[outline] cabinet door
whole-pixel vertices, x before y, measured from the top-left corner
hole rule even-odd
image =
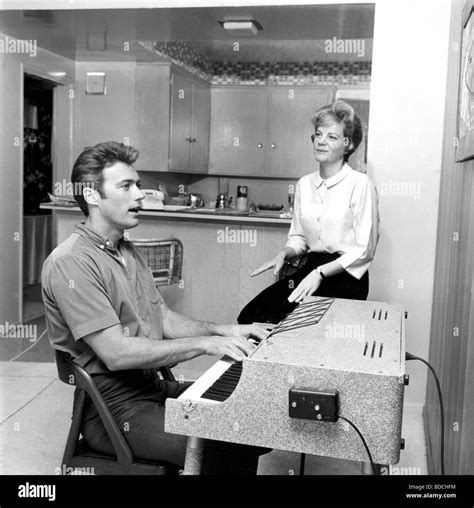
[[[194,82],[193,87],[192,107],[191,130],[191,138],[192,136],[190,165],[189,172],[207,173],[208,169],[210,117],[210,92],[209,87]]]
[[[332,102],[334,95],[333,87],[296,87],[272,87],[268,89],[268,127],[266,175],[277,177],[294,177],[298,178],[317,169],[317,164],[314,159],[312,143],[309,136],[315,131],[310,121],[315,110]]]
[[[135,165],[136,169],[142,171],[168,171],[170,119],[170,65],[161,65],[139,64],[136,69],[135,98],[135,105],[137,129],[137,140],[131,144],[140,151],[139,159]]]
[[[265,162],[266,88],[241,88],[227,87],[225,88],[213,88],[211,92],[211,123],[209,169],[209,173],[220,174],[263,176]]]
[[[170,135],[170,150],[169,171],[189,171],[190,164],[192,97],[192,84],[191,80],[173,72],[172,76],[171,93],[171,112]]]

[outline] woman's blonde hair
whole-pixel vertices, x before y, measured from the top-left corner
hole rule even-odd
[[[342,100],[338,100],[317,110],[311,117],[311,122],[314,126],[316,130],[320,126],[326,124],[331,121],[335,121],[343,126],[344,137],[348,137],[350,144],[343,160],[347,161],[352,154],[356,151],[362,140],[363,136],[362,126],[360,118],[352,106]]]

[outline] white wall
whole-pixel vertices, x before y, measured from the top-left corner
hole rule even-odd
[[[400,2],[395,0],[381,0],[376,2],[368,155],[368,173],[376,184],[379,193],[382,234],[375,259],[370,271],[371,283],[370,299],[402,303],[408,312],[406,324],[407,351],[428,359],[437,225],[447,71],[447,64],[451,3],[445,0]],[[407,402],[424,404],[426,385],[426,367],[418,362],[408,362],[407,371],[410,376],[410,384],[405,393]],[[420,193],[418,200],[409,195],[395,196],[393,184],[411,182]],[[383,195],[389,188],[390,181],[392,185],[391,195]]]
[[[70,80],[74,81],[74,62],[38,48],[37,54],[32,57],[26,54],[0,53],[0,187],[1,191],[0,208],[0,230],[1,234],[0,251],[0,323],[15,323],[20,320],[21,310],[22,270],[22,239],[23,225],[22,216],[23,166],[23,77],[24,71],[47,78],[49,71],[63,71]],[[71,109],[65,85],[60,93],[56,93],[54,104],[57,121],[55,134],[59,149],[53,156],[53,170],[70,165],[69,155],[72,151],[70,146],[71,134],[69,130]]]

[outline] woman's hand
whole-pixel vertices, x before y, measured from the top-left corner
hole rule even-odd
[[[274,275],[278,275],[285,262],[286,256],[286,251],[282,251],[273,258],[262,265],[249,275],[252,277],[258,275],[269,269],[274,268]]]
[[[311,295],[317,290],[320,285],[322,281],[322,277],[317,270],[314,270],[308,274],[293,291],[288,298],[288,302],[296,302],[298,303],[303,300],[304,297]]]

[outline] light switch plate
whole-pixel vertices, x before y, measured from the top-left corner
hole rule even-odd
[[[87,72],[86,83],[86,94],[91,95],[102,95],[106,94],[105,76],[106,76],[104,72]]]

